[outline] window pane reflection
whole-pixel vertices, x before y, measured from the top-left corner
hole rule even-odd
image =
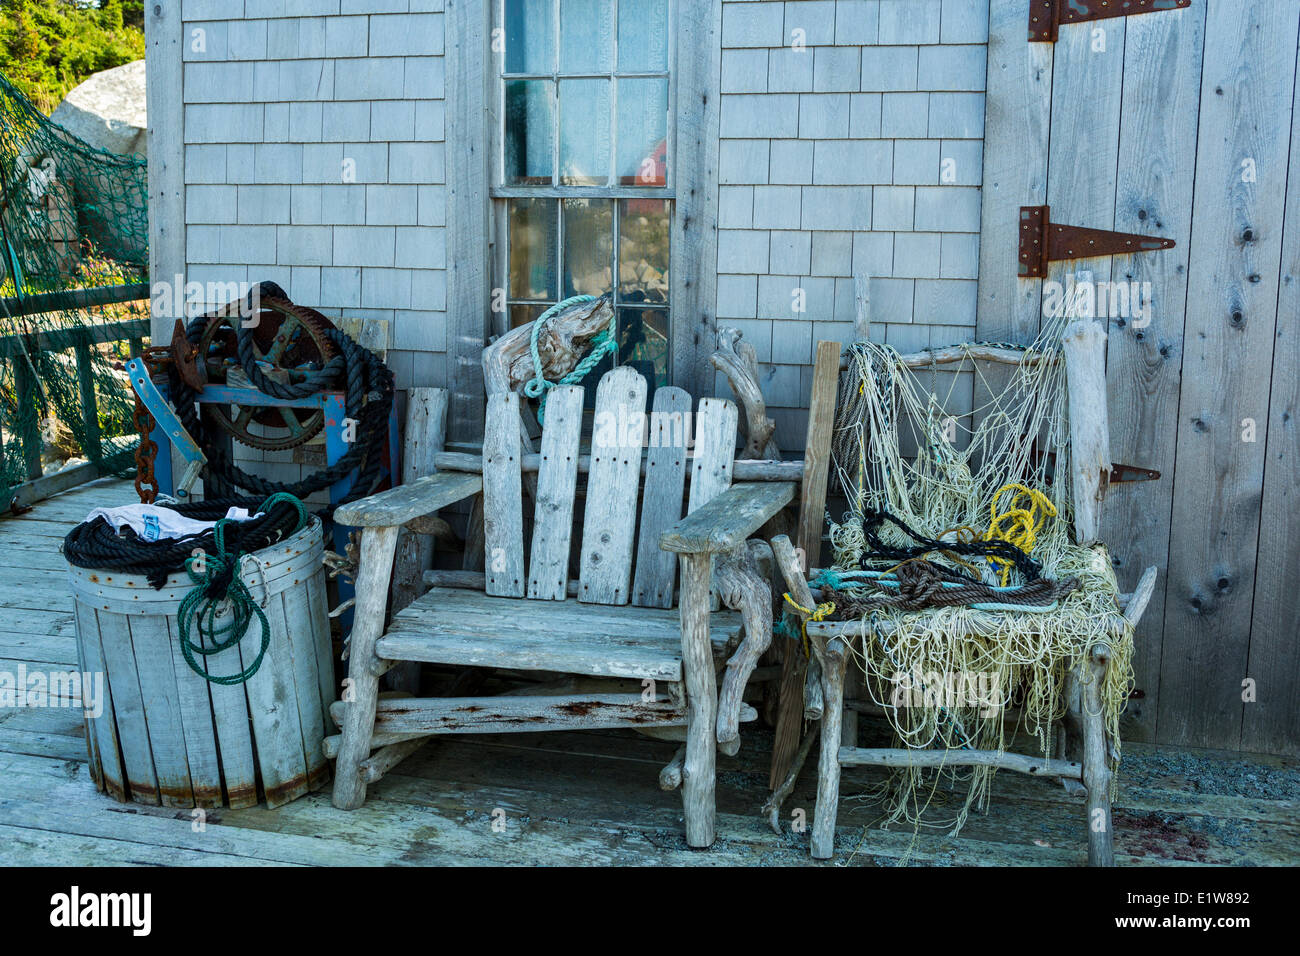
[[[554,199],[516,200],[509,205],[508,233],[509,283],[509,299],[554,300],[556,291],[557,207]]]
[[[511,304],[509,308],[510,327],[514,328],[534,322],[549,306],[542,304]]]
[[[631,308],[619,307],[618,312],[620,351],[620,361],[624,364],[640,365],[639,370],[658,385],[668,384],[668,312],[661,309]]]
[[[667,78],[618,79],[618,120],[616,174],[621,185],[662,186],[666,184],[668,88]]]
[[[619,0],[619,44],[618,69],[622,72],[650,72],[667,70],[668,60],[667,0]]]
[[[553,0],[505,0],[505,68],[507,73],[554,73],[554,53],[555,31]]]
[[[511,185],[548,185],[552,184],[554,109],[552,82],[547,80],[507,81],[505,93],[505,182]]]
[[[564,220],[563,281],[563,298],[581,294],[599,296],[611,290],[611,278],[613,243],[613,201],[594,199],[564,199],[562,203]]]
[[[668,298],[669,266],[669,203],[663,200],[629,199],[620,201],[619,276],[618,300],[622,303],[642,302],[665,303]]]
[[[607,185],[609,176],[610,154],[610,81],[602,79],[560,80],[559,86],[560,128],[560,184],[565,185]]]
[[[612,0],[561,0],[560,73],[598,73],[611,71],[613,57],[613,17]]]

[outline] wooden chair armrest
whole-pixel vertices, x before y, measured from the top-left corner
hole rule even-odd
[[[661,535],[659,544],[662,550],[685,554],[710,554],[728,551],[742,543],[793,498],[795,487],[793,482],[757,482],[737,484],[708,502]]]
[[[413,482],[342,505],[334,513],[335,522],[353,527],[399,527],[480,492],[483,486],[481,474],[440,472],[417,479]]]

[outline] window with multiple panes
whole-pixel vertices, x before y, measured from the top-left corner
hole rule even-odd
[[[638,364],[661,385],[668,378],[669,290],[669,240],[672,205],[669,0],[499,0],[498,17],[504,47],[500,80],[501,154],[493,191],[503,223],[505,254],[501,265],[511,328],[532,321],[550,305],[576,294],[612,294],[618,321],[621,362]]]

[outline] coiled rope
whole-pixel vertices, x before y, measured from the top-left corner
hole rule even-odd
[[[128,527],[119,535],[102,516],[77,525],[66,535],[61,549],[64,556],[73,566],[141,574],[157,589],[162,589],[169,575],[185,570],[188,560],[197,552],[211,554],[218,551],[214,530],[173,539],[145,540]],[[240,553],[253,553],[270,546],[294,533],[300,526],[297,515],[301,503],[294,495],[274,494],[266,499],[240,498],[165,505],[183,516],[206,521],[220,521],[232,506],[244,507],[257,516],[245,521],[230,523],[223,527],[223,545],[227,542]]]
[[[375,490],[381,478],[382,456],[394,394],[394,375],[374,353],[360,345],[338,329],[329,328],[322,331],[339,353],[319,370],[309,372],[303,382],[291,385],[269,380],[256,361],[251,330],[237,322],[237,349],[241,368],[255,387],[274,398],[300,398],[342,385],[346,391],[345,405],[347,417],[357,422],[356,439],[339,461],[295,483],[276,482],[241,470],[226,455],[219,444],[205,440],[203,421],[196,408],[197,394],[171,369],[170,392],[176,412],[185,429],[203,449],[208,461],[203,471],[204,482],[217,495],[234,496],[239,488],[263,497],[284,491],[301,500],[357,472],[349,492],[339,504],[360,499]],[[211,317],[199,315],[186,328],[186,339],[196,348]],[[278,288],[266,282],[262,295],[272,295]],[[325,512],[332,513],[333,504]]]
[[[900,518],[886,510],[866,508],[862,517],[862,534],[867,546],[860,556],[860,563],[864,568],[872,561],[888,560],[901,562],[914,560],[936,552],[965,556],[977,556],[1000,562],[1007,568],[1014,567],[1021,572],[1026,582],[1033,582],[1041,576],[1041,566],[1012,541],[997,538],[981,540],[959,540],[947,542],[925,536],[911,527]],[[882,538],[880,532],[886,522],[893,524],[917,545],[900,547],[887,544]],[[981,583],[975,578],[958,572],[945,570],[950,579],[965,579],[973,583]],[[993,511],[996,519],[996,497]]]
[[[1044,613],[1056,609],[1060,600],[1079,588],[1078,577],[1070,577],[1058,582],[1041,577],[1018,587],[994,587],[973,581],[957,580],[947,569],[928,561],[917,559],[900,564],[894,573],[860,577],[849,572],[839,577],[835,584],[825,583],[823,593],[828,598],[833,598],[845,620],[856,619],[876,608],[891,608],[908,611],[942,607],[969,607],[975,610],[998,611],[1002,610]]]
[[[571,371],[555,383],[544,378],[544,371],[539,349],[539,335],[547,321],[565,309],[573,305],[596,301],[596,297],[588,295],[578,295],[566,299],[547,309],[532,325],[530,336],[530,350],[535,376],[523,385],[523,391],[526,396],[538,400],[537,416],[539,424],[543,424],[547,392],[558,385],[575,384],[585,378],[607,354],[615,350],[617,346],[616,312],[612,311],[608,327],[591,339],[591,350]]]
[[[213,528],[214,552],[190,556],[184,568],[195,585],[180,603],[177,613],[180,646],[187,665],[212,684],[235,685],[244,683],[257,673],[270,643],[270,630],[266,615],[253,598],[239,573],[239,566],[244,553],[238,549],[226,550],[225,529],[232,524],[231,519],[221,518]],[[261,626],[261,643],[254,660],[237,674],[221,676],[210,674],[194,655],[206,657],[240,645],[254,616]],[[286,493],[276,493],[263,502],[262,510],[267,511],[282,503],[288,503],[297,518],[291,534],[297,533],[307,523],[307,510],[299,499]],[[221,622],[228,608],[230,614],[229,621]]]
[[[994,494],[990,508],[990,526],[983,537],[985,541],[1003,540],[1027,555],[1034,549],[1038,533],[1042,530],[1047,518],[1057,516],[1057,509],[1043,492],[1018,483],[1008,483],[1001,486]],[[1010,571],[1014,564],[1004,557],[991,556],[990,560],[1000,566],[1000,583],[1004,586],[1008,585]],[[1001,496],[1007,492],[1013,492],[1010,505],[1006,510],[1000,513],[998,507]],[[1027,500],[1027,506],[1021,502]]]

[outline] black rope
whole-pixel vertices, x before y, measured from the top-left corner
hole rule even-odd
[[[70,564],[83,568],[143,574],[154,588],[162,588],[170,574],[181,572],[196,549],[208,555],[219,553],[213,530],[172,539],[145,540],[128,526],[119,534],[104,517],[98,516],[74,527],[65,537],[61,551]],[[232,521],[225,526],[225,550],[233,554],[257,552],[291,535],[301,524],[301,513],[291,501],[282,500],[273,502],[263,515],[243,521]],[[244,507],[253,515],[266,502],[261,498],[239,498],[178,504],[159,505],[196,520],[215,521],[224,517],[232,506]],[[209,588],[209,596],[216,600],[230,584],[228,575],[224,581],[215,578]]]
[[[1041,575],[1041,565],[1021,549],[1006,541],[961,541],[947,542],[927,537],[917,532],[896,516],[884,510],[867,510],[863,516],[863,533],[869,549],[862,554],[861,563],[865,570],[869,561],[888,561],[895,562],[913,559],[938,551],[961,555],[1003,559],[1011,563],[1021,572],[1026,582],[1036,581]],[[898,547],[886,544],[877,532],[887,520],[919,544],[914,546]],[[971,576],[949,569],[950,580],[959,579],[975,583],[983,583]]]

